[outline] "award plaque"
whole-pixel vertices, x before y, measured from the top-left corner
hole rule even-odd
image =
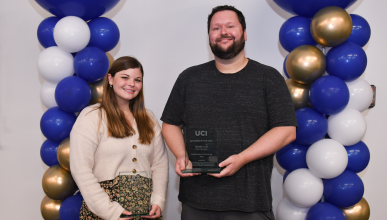
[[[181,171],[184,173],[219,173],[223,169],[219,167],[218,160],[217,135],[216,130],[211,128],[191,128],[185,127],[183,131],[184,135],[184,139],[186,152],[185,164],[186,164],[185,170]]]
[[[139,216],[148,216],[151,209],[151,198],[152,188],[151,171],[140,171],[132,170],[134,171],[122,172],[119,173],[119,202],[122,207],[126,210],[132,213],[132,215],[127,215],[121,214],[120,218]]]

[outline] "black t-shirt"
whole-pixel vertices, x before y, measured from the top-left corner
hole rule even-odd
[[[269,130],[279,126],[297,126],[297,121],[291,98],[284,79],[274,68],[249,60],[247,65],[240,71],[233,74],[224,74],[217,70],[214,61],[189,68],[180,74],[173,88],[161,118],[165,123],[200,128],[216,128],[218,137],[218,151],[219,163],[230,156],[241,152],[250,146]],[[184,203],[195,208],[207,210],[222,211],[234,210],[247,212],[262,211],[269,211],[272,207],[271,186],[270,182],[273,165],[273,154],[264,158],[247,164],[232,176],[218,179],[204,174],[194,177],[180,178],[180,185],[179,200]]]

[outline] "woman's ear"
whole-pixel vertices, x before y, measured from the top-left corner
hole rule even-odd
[[[110,73],[106,74],[108,75],[108,81],[110,86],[113,85],[113,77]]]

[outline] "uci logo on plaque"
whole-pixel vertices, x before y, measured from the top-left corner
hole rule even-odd
[[[207,136],[207,131],[195,131],[195,135],[198,136]]]

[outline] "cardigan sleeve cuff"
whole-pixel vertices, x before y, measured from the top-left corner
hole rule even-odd
[[[114,212],[114,213],[109,220],[117,220],[121,217],[120,216],[125,209],[118,203],[116,202],[114,202],[116,206],[117,206],[115,211]]]
[[[152,193],[151,198],[151,203],[152,205],[155,204],[159,206],[162,212],[163,212],[163,211],[165,207],[165,199],[162,197],[154,193]]]

